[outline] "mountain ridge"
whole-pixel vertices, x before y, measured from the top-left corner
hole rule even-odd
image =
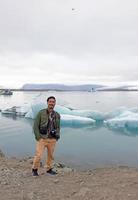
[[[21,89],[28,90],[34,90],[32,89],[37,90],[59,90],[63,91],[61,90],[65,91],[63,90],[72,91],[89,91],[94,90],[98,88],[105,87],[104,85],[92,84],[81,84],[77,85],[73,84],[75,85],[59,84],[55,84],[55,83],[53,84],[24,84]]]

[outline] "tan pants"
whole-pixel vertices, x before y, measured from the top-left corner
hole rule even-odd
[[[47,148],[47,156],[46,165],[45,163],[46,170],[49,170],[52,166],[52,161],[54,160],[53,155],[55,147],[56,141],[56,139],[51,139],[47,138],[45,139],[41,138],[41,140],[40,138],[38,142],[37,140],[36,147],[36,153],[34,157],[33,164],[32,168],[34,169],[38,169],[40,166],[40,161],[42,157],[43,153],[45,149],[46,146]]]

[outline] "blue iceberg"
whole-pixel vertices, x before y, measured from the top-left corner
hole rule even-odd
[[[56,105],[55,108],[56,111],[60,113],[61,117],[61,125],[69,126],[73,125],[71,126],[76,126],[93,125],[95,122],[95,120],[91,118],[87,117],[87,112],[84,112],[84,116],[81,110],[79,114],[78,110],[76,113],[75,111],[71,109],[60,105]],[[30,108],[28,112],[26,113],[25,117],[28,118],[35,119],[36,116],[39,111],[47,107],[47,104],[42,102],[37,102],[39,103],[33,103]]]
[[[138,108],[133,108],[127,109],[126,107],[122,107],[118,108],[113,111],[107,113],[103,113],[96,111],[87,110],[83,110],[71,109],[67,107],[59,105],[56,105],[55,108],[56,111],[60,113],[61,117],[61,124],[65,126],[77,126],[94,125],[96,122],[101,121],[102,121],[104,125],[108,128],[115,130],[126,129],[138,129]],[[47,107],[47,104],[43,102],[34,102],[30,107],[30,108],[24,117],[34,119],[39,111]]]
[[[61,125],[64,126],[71,126],[76,127],[89,126],[89,125],[94,127],[98,126],[99,123],[103,125],[107,128],[114,130],[137,130],[138,132],[138,107],[131,108],[121,107],[118,108],[112,111],[105,113],[100,112],[95,110],[84,110],[71,108],[63,105],[57,105],[56,104],[55,109],[61,116]],[[16,115],[19,116],[24,116],[25,114],[25,118],[29,118],[34,119],[39,111],[47,107],[47,104],[41,96],[40,94],[34,98],[32,102],[32,103],[22,105],[20,108],[16,109]],[[0,111],[3,113],[8,111],[8,114],[15,114],[15,110],[13,113],[11,109],[6,110],[8,109]]]
[[[90,118],[78,116],[76,116],[65,114],[61,114],[61,125],[66,126],[74,126],[78,127],[79,125],[79,127],[84,126],[93,125],[95,124],[95,120],[94,120]]]
[[[70,115],[83,117],[88,118],[90,118],[97,121],[98,120],[104,120],[105,116],[101,112],[88,110],[82,110],[72,109],[64,106],[58,105],[56,105],[55,108],[55,110],[61,114],[65,114]],[[30,106],[30,108],[28,112],[27,112],[25,116],[26,118],[30,118],[34,119],[39,111],[47,107],[47,104],[43,102],[36,102],[34,103]]]
[[[138,113],[136,113],[129,111],[124,111],[123,113],[118,116],[114,118],[110,119],[104,121],[104,124],[111,129],[119,130],[122,129],[130,129],[128,130],[134,129],[138,129]]]

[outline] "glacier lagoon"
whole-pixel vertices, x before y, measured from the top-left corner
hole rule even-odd
[[[10,156],[24,157],[33,155],[35,150],[35,142],[32,130],[33,119],[36,115],[38,111],[46,106],[46,98],[50,95],[55,95],[57,99],[57,105],[55,109],[61,114],[61,139],[57,144],[57,148],[55,152],[55,158],[72,166],[85,167],[85,168],[112,165],[117,165],[138,166],[138,162],[137,158],[138,152],[138,94],[137,92],[94,92],[96,93],[88,92],[54,92],[51,91],[47,92],[14,92],[14,95],[10,97],[0,96],[0,109],[5,109],[14,106],[19,106],[24,113],[25,110],[26,114],[25,117],[19,117],[12,115],[0,115],[1,122],[0,127],[0,147],[4,152],[6,154]]]

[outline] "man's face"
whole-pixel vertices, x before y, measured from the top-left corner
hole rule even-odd
[[[51,100],[50,98],[47,103],[48,105],[49,110],[50,109],[54,109],[56,102],[56,100],[51,98]]]

